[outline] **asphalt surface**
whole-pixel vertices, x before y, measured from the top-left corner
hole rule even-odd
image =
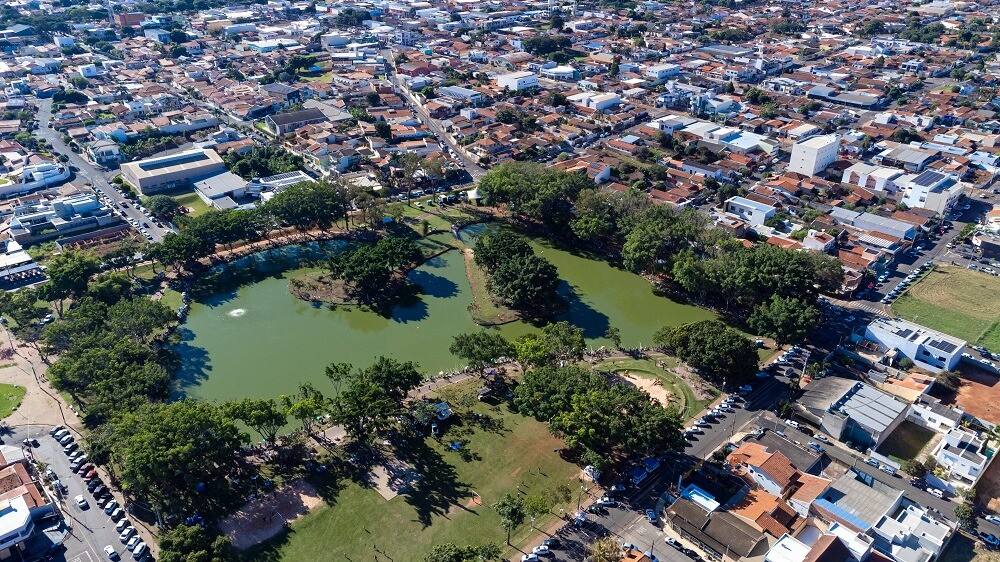
[[[411,108],[438,138],[449,146],[457,159],[472,177],[474,181],[479,181],[488,171],[466,155],[437,121],[433,119],[405,86],[401,78],[396,74],[394,66],[390,63],[388,67],[388,78],[395,92],[401,95]],[[383,53],[387,60],[391,60],[391,51]]]
[[[53,560],[64,560],[68,562],[95,562],[109,559],[103,550],[106,545],[112,545],[124,560],[132,560],[131,554],[119,540],[119,533],[115,528],[115,523],[97,505],[94,498],[87,490],[86,485],[81,477],[70,470],[70,462],[61,445],[52,438],[48,433],[51,428],[40,426],[23,426],[11,429],[11,433],[4,437],[8,444],[19,445],[27,438],[34,438],[38,440],[40,447],[30,449],[31,454],[39,461],[46,463],[55,473],[58,479],[68,487],[68,491],[57,507],[70,531],[64,542],[65,550]],[[83,494],[90,506],[86,509],[81,509],[74,501],[75,496]]]
[[[68,163],[77,169],[76,176],[78,180],[89,183],[93,187],[102,189],[104,193],[113,203],[113,210],[121,216],[135,219],[140,225],[145,222],[149,224],[147,230],[153,238],[153,243],[162,240],[163,235],[171,231],[167,228],[158,227],[130,203],[127,208],[121,208],[120,203],[128,200],[107,180],[118,173],[99,169],[76,153],[63,142],[62,135],[54,129],[50,128],[52,113],[52,99],[38,99],[40,109],[37,117],[40,127],[33,133],[38,137],[43,138],[51,144],[55,152],[66,155],[69,159]]]

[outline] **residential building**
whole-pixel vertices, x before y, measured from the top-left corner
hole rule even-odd
[[[768,544],[763,533],[755,527],[726,511],[719,510],[719,504],[712,495],[694,485],[690,485],[682,492],[680,497],[665,512],[666,523],[685,539],[694,543],[717,560],[725,562],[735,562],[747,557],[764,555],[768,548]]]
[[[790,162],[787,168],[787,172],[793,172],[812,177],[824,170],[837,159],[840,139],[839,135],[833,134],[812,137],[794,144],[792,149]]]
[[[121,161],[123,157],[120,147],[116,142],[108,140],[97,140],[87,145],[87,153],[91,160],[97,164],[105,166],[111,166],[115,165]]]
[[[970,488],[974,486],[985,471],[995,452],[987,448],[987,441],[968,429],[956,427],[946,433],[942,441],[938,443],[932,454],[940,466],[946,467],[949,479],[954,482],[955,486]]]
[[[738,196],[734,196],[726,201],[725,206],[725,212],[736,216],[754,226],[760,226],[764,225],[765,221],[775,215],[776,209],[774,206]]]
[[[225,169],[225,164],[217,152],[210,149],[193,149],[169,155],[149,158],[122,164],[121,169],[123,178],[143,194],[153,193],[179,186],[189,185],[192,179],[208,175],[213,172]]]
[[[58,185],[68,180],[71,174],[69,168],[57,162],[44,162],[36,164],[26,165],[9,176],[10,181],[0,184],[0,197],[26,193],[43,188]]]
[[[934,560],[942,553],[954,530],[937,517],[932,516],[926,509],[912,503],[900,507],[892,513],[886,513],[871,530],[870,534],[874,539],[873,545],[874,549],[896,561],[905,562],[914,562]]]
[[[864,339],[876,343],[886,354],[885,359],[890,363],[897,361],[899,355],[911,359],[917,366],[935,372],[954,369],[958,364],[967,345],[965,341],[909,321],[897,318],[877,318],[867,326]]]

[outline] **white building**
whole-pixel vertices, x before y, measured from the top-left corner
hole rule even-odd
[[[835,161],[838,153],[840,137],[835,134],[811,137],[794,145],[792,149],[790,162],[786,171],[799,173],[811,177],[816,175]]]
[[[606,110],[619,105],[621,101],[621,97],[613,93],[602,94],[588,93],[585,92],[569,96],[567,99],[575,105],[600,111]]]
[[[736,196],[727,200],[725,206],[725,211],[740,218],[753,226],[761,226],[769,218],[775,215],[776,211],[775,207],[762,203],[741,197]]]
[[[992,457],[987,455],[986,440],[982,439],[974,433],[961,427],[955,427],[945,434],[944,438],[936,447],[933,454],[938,463],[948,469],[949,478],[956,486],[971,487],[975,485],[987,467]]]
[[[909,562],[935,560],[944,549],[953,531],[952,527],[929,514],[926,509],[913,503],[900,508],[896,513],[884,515],[871,530],[870,535],[875,539],[873,545],[874,549],[888,556],[893,560]]]
[[[69,179],[70,175],[69,168],[53,161],[25,166],[11,176],[9,183],[0,184],[0,196],[6,196],[19,193],[24,193],[62,183]]]
[[[912,177],[906,182],[901,202],[911,208],[920,208],[930,210],[940,214],[946,214],[957,202],[962,194],[963,186],[954,175],[941,173],[931,170],[926,170],[917,175]]]
[[[525,71],[519,71],[498,76],[496,79],[498,88],[506,88],[511,91],[518,91],[538,87],[538,76],[531,72]]]
[[[11,237],[18,242],[24,244],[43,239],[83,232],[122,222],[95,194],[78,193],[73,195],[16,206],[9,222],[9,232]]]
[[[865,339],[876,343],[890,353],[894,351],[912,360],[918,367],[935,372],[954,369],[960,361],[967,344],[966,341],[899,318],[877,318],[866,327]]]
[[[657,83],[665,82],[668,78],[679,75],[681,69],[679,65],[670,63],[662,64],[646,67],[642,75],[649,80]]]
[[[898,192],[899,186],[895,183],[905,173],[899,169],[858,162],[844,170],[841,182],[872,190],[886,191],[892,193]]]
[[[580,77],[579,71],[571,66],[565,65],[560,65],[547,68],[542,68],[540,72],[543,77],[553,80],[560,81],[572,81]]]

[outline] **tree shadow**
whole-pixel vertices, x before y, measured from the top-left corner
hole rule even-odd
[[[454,282],[444,277],[429,272],[418,269],[413,271],[408,275],[408,279],[413,283],[419,287],[421,294],[436,298],[449,298],[459,294],[459,286]]]
[[[208,379],[213,368],[209,352],[205,349],[191,343],[195,337],[194,333],[189,329],[182,327],[176,330],[181,339],[181,343],[172,347],[172,351],[177,354],[179,367],[174,378],[175,382],[175,396],[181,399],[186,398],[189,389],[199,386]]]
[[[584,338],[589,339],[603,338],[611,324],[608,316],[594,308],[586,301],[580,297],[575,288],[565,280],[560,280],[557,291],[567,301],[568,305],[567,311],[558,316],[558,320],[567,320],[584,331]]]
[[[408,505],[412,506],[416,512],[416,520],[425,528],[431,525],[435,516],[448,517],[449,511],[455,508],[475,514],[475,510],[465,506],[463,502],[468,500],[472,495],[470,486],[460,481],[454,466],[446,461],[443,455],[429,446],[422,439],[411,439],[395,450],[396,458],[408,464],[420,475],[420,479],[412,484],[407,491],[400,494]]]

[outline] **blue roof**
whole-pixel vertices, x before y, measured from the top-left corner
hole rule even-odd
[[[851,513],[843,508],[825,499],[821,498],[814,500],[814,504],[821,508],[826,510],[843,521],[865,532],[866,532],[873,526],[856,515]]]

